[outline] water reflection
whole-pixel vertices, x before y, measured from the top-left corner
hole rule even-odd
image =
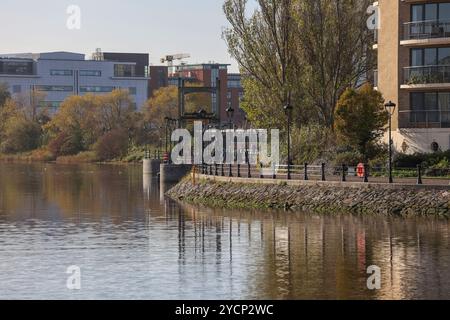
[[[173,202],[163,196],[165,189],[152,177],[142,177],[140,166],[98,166],[22,165],[0,164],[0,298],[126,298],[235,299],[244,298],[267,299],[305,298],[354,299],[450,298],[450,280],[446,275],[450,270],[449,221],[433,219],[408,219],[377,217],[323,216],[300,213],[241,211],[205,208]],[[82,268],[82,291],[74,292],[65,289],[66,268],[74,263]],[[375,264],[382,269],[382,290],[368,291],[366,268]]]

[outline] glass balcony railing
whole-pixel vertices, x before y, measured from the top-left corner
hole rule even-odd
[[[450,37],[450,21],[446,21],[428,20],[430,21],[409,22],[404,24],[403,40],[416,40],[434,38],[439,38]]]
[[[425,84],[450,83],[450,65],[437,65],[435,66],[426,66],[408,67],[404,68],[404,84],[410,85]]]
[[[399,111],[399,122],[402,128],[450,128],[450,110],[410,110],[408,111]]]

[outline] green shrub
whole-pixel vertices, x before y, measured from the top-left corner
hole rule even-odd
[[[348,151],[346,152],[342,152],[337,154],[334,159],[333,161],[335,166],[340,166],[344,164],[348,166],[355,166],[364,161],[364,156],[357,151]]]
[[[0,151],[9,154],[29,151],[38,147],[39,146],[41,130],[40,126],[36,123],[32,121],[26,119],[22,117],[12,117],[7,121],[0,146]]]

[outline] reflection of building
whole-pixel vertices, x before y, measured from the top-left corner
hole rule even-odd
[[[450,1],[388,0],[380,0],[375,3],[379,6],[380,14],[380,28],[377,33],[377,42],[374,47],[378,52],[377,87],[386,100],[391,100],[398,105],[393,121],[394,129],[394,144],[397,149],[409,153],[420,151],[430,152],[437,143],[442,150],[450,149]]]
[[[41,107],[48,107],[51,112],[55,112],[66,98],[71,95],[98,94],[103,94],[111,92],[115,89],[127,89],[134,100],[137,107],[141,107],[148,98],[148,79],[144,74],[140,74],[136,62],[96,60],[85,60],[85,54],[63,52],[55,52],[51,53],[0,55],[0,82],[7,83],[13,96],[21,95],[29,98],[30,104],[39,103]],[[34,92],[40,92],[43,96],[42,101],[34,102]]]

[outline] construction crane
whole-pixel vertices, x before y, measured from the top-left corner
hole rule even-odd
[[[175,54],[173,55],[167,55],[161,59],[161,63],[166,63],[166,61],[169,68],[169,69],[173,69],[173,65],[175,60],[181,60],[186,59],[191,57],[190,54]]]

